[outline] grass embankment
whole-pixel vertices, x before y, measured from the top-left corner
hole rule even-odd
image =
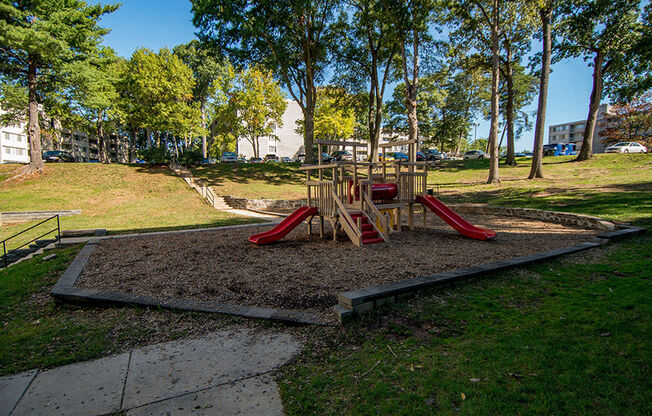
[[[500,166],[501,184],[486,184],[489,160],[449,161],[429,174],[429,186],[439,184],[443,200],[450,202],[479,202],[505,206],[514,206],[582,213],[620,221],[641,221],[652,225],[652,154],[600,154],[585,162],[572,162],[572,156],[544,157],[544,179],[528,180],[531,158],[519,158],[517,167]]]
[[[306,197],[306,190],[303,184],[306,176],[305,171],[300,170],[299,165],[295,163],[290,164],[274,163],[262,163],[260,164],[221,164],[201,166],[191,169],[194,175],[206,179],[218,194],[253,199],[263,198],[270,199],[298,199]]]
[[[213,331],[220,327],[237,322],[235,318],[219,315],[174,312],[144,308],[118,307],[79,307],[57,305],[48,293],[82,246],[55,250],[57,257],[45,262],[41,260],[44,255],[20,263],[7,269],[0,269],[0,375],[12,374],[36,367],[43,368],[100,357],[134,347]]]
[[[531,158],[518,158],[516,167],[500,165],[501,184],[486,185],[489,160],[445,161],[429,171],[428,183],[430,188],[439,185],[442,198],[447,202],[479,202],[497,205],[526,207],[582,213],[599,216],[612,220],[633,221],[639,219],[652,220],[652,202],[649,196],[652,191],[652,154],[598,154],[589,161],[578,163],[572,162],[573,156],[551,157],[544,158],[544,179],[528,180]],[[249,198],[290,199],[305,198],[304,173],[296,164],[219,164],[192,169],[195,175],[205,178],[221,194]],[[612,200],[626,198],[632,209],[624,213]]]
[[[68,164],[46,164],[46,175],[24,179],[0,182],[0,211],[61,210],[81,209],[83,214],[69,217],[61,217],[61,225],[63,229],[105,228],[110,232],[148,231],[215,226],[246,222],[252,222],[251,218],[236,217],[216,210],[203,202],[199,194],[165,167],[149,167],[144,165]],[[26,228],[31,224],[0,227],[0,240]],[[8,175],[16,166],[0,165],[0,175]]]

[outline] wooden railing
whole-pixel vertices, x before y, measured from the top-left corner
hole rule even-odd
[[[403,202],[414,202],[415,196],[418,195],[426,195],[427,172],[401,172],[399,179],[399,199]]]
[[[362,232],[348,212],[344,205],[337,195],[333,191],[331,196],[336,205],[339,210],[340,217],[344,219],[339,221],[343,229],[352,241],[356,246],[360,247],[362,243]]]
[[[373,227],[383,238],[385,242],[389,241],[389,235],[390,231],[389,222],[387,218],[380,212],[373,202],[369,196],[367,192],[362,192],[362,197],[365,203],[365,209],[363,210],[369,219]],[[384,231],[382,231],[377,227],[376,223],[380,224],[380,228]]]

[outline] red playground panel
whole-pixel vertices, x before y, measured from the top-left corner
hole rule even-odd
[[[300,224],[307,218],[318,214],[318,207],[310,207],[306,206],[298,209],[273,228],[265,232],[253,235],[249,237],[249,241],[258,245],[262,245],[277,241],[281,239]]]

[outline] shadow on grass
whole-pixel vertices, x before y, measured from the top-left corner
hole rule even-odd
[[[184,230],[199,229],[230,226],[246,224],[267,223],[267,221],[263,219],[251,217],[252,218],[231,218],[216,220],[209,223],[196,224],[161,227],[137,228],[129,229],[111,230],[107,230],[107,234],[110,235],[137,234]]]
[[[647,228],[652,228],[652,182],[640,182],[638,183],[614,184],[606,185],[600,189],[575,188],[571,187],[564,188],[524,189],[508,188],[476,191],[470,190],[453,196],[443,197],[444,201],[459,202],[488,203],[494,205],[522,207],[569,212],[596,216],[612,220],[628,221]]]
[[[221,164],[195,167],[190,170],[197,176],[206,179],[210,186],[219,186],[227,181],[240,184],[247,184],[253,182],[262,182],[266,184],[278,185],[289,184],[301,184],[305,175],[304,171],[299,170],[299,164],[262,163],[260,164]]]

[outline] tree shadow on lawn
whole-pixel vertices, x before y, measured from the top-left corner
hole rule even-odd
[[[486,158],[484,159],[452,160],[436,163],[433,171],[452,172],[486,170],[488,174],[490,160]],[[501,169],[522,168],[531,166],[532,158],[522,157],[516,157],[516,165],[513,166],[505,165],[505,158],[500,158],[500,165]],[[557,160],[556,157],[547,157],[543,159],[543,165],[554,165],[571,163],[573,159],[565,159],[569,156],[560,156],[565,160]]]
[[[250,217],[246,218],[232,218],[220,219],[205,223],[179,225],[175,226],[152,227],[144,228],[123,229],[115,230],[107,230],[108,235],[140,234],[148,233],[174,231],[222,227],[247,224],[267,223],[268,221],[259,218]]]
[[[242,184],[247,184],[253,182],[262,182],[266,184],[277,185],[289,184],[296,185],[301,185],[305,176],[305,172],[298,169],[298,165],[274,163],[263,163],[259,164],[221,164],[209,166],[201,166],[190,169],[197,176],[207,180],[209,186],[219,186],[227,181]]]
[[[595,189],[573,187],[567,188],[562,187],[539,189],[519,189],[511,188],[471,191],[442,197],[445,202],[460,203],[468,202],[479,203],[486,203],[499,206],[508,206],[552,210],[597,216],[608,219],[634,222],[646,227],[652,226],[652,199],[651,195],[652,187],[652,182],[638,182],[640,183],[611,184]]]
[[[170,169],[169,169],[167,165],[143,164],[129,164],[128,166],[137,168],[136,172],[140,173],[153,174],[158,174],[158,175],[162,174],[168,176],[178,176]]]

